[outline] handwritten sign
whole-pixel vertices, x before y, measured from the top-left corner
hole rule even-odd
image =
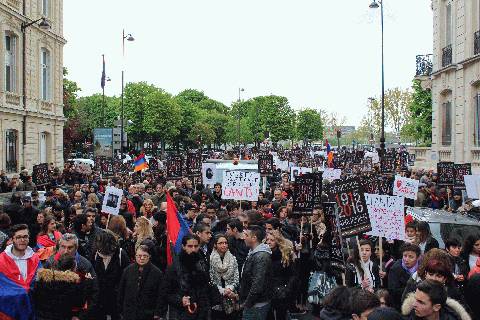
[[[50,178],[48,170],[48,164],[46,163],[41,163],[43,164],[35,165],[33,167],[32,180],[37,186],[50,184]]]
[[[323,172],[323,178],[329,181],[333,181],[339,179],[340,179],[342,170],[340,169],[326,168]]]
[[[258,169],[259,173],[263,176],[272,175],[273,173],[273,155],[267,154],[260,154],[258,158]]]
[[[329,246],[330,260],[331,266],[344,270],[345,268],[343,257],[342,246],[342,238],[340,234],[339,228],[338,207],[335,202],[323,202],[323,210],[325,221],[326,228],[327,230],[322,242],[327,244]]]
[[[437,165],[438,180],[437,184],[442,186],[446,186],[453,185],[454,183],[454,163],[452,162],[438,162]]]
[[[222,199],[242,200],[253,201],[258,201],[260,178],[260,174],[256,172],[235,171],[226,170],[223,172]]]
[[[167,178],[174,179],[178,179],[182,177],[182,173],[183,159],[181,155],[170,155],[167,159],[166,164]]]
[[[83,174],[90,175],[92,173],[92,169],[90,165],[86,163],[77,163],[75,168],[78,173]]]
[[[189,153],[187,154],[186,163],[186,170],[188,175],[200,175],[202,167],[202,161],[201,154],[197,153]]]
[[[464,190],[465,188],[464,176],[466,175],[470,175],[472,174],[471,163],[466,163],[464,164],[454,164],[454,188],[457,189]]]
[[[351,237],[371,230],[371,225],[367,207],[365,201],[364,193],[359,177],[350,177],[342,180],[336,180],[330,183],[329,188],[329,198],[336,202],[339,208],[339,217],[341,233],[343,237]]]
[[[393,195],[400,196],[404,196],[404,197],[409,199],[416,200],[417,198],[417,194],[418,190],[419,182],[418,180],[411,179],[399,176],[396,176],[395,179],[393,187]]]
[[[372,230],[367,234],[375,236],[384,237],[390,240],[405,240],[404,204],[404,198],[401,196],[392,196],[373,194],[365,194],[365,197],[372,226]]]

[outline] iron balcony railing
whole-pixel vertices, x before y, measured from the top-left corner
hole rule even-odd
[[[480,30],[474,33],[474,55],[480,54]]]
[[[442,67],[446,67],[452,64],[452,45],[450,44],[442,49]]]

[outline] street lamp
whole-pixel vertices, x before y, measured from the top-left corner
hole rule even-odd
[[[246,90],[243,88],[239,88],[238,91],[238,111],[237,128],[237,135],[238,141],[239,155],[240,153],[240,124],[241,112],[240,108],[241,96],[241,92],[243,92]]]
[[[121,158],[123,161],[124,152],[123,148],[124,138],[124,66],[122,62],[121,87],[122,85],[121,92],[121,143],[120,147],[121,153]],[[130,34],[125,35],[125,31],[123,28],[122,33],[122,57],[124,61],[125,55],[125,40],[130,41],[130,42],[135,40],[133,36]]]
[[[22,145],[23,147],[23,164],[25,167],[26,161],[25,153],[26,143],[26,135],[27,127],[26,123],[27,119],[26,113],[27,109],[27,92],[26,87],[27,83],[26,78],[27,71],[26,70],[27,61],[26,38],[26,29],[31,26],[37,23],[40,29],[45,31],[49,30],[51,26],[48,22],[44,16],[40,18],[35,20],[28,23],[22,22],[21,26],[22,38],[22,77],[23,75],[22,84],[22,92],[23,96],[22,98],[24,111],[22,127],[23,129],[22,137],[23,141]]]
[[[384,76],[384,17],[383,4],[383,0],[372,0],[374,1],[368,6],[373,9],[376,9],[380,7],[381,11],[381,66],[382,64],[381,77],[382,94],[381,101],[381,127],[380,148],[381,152],[380,156],[383,158],[385,151],[385,116],[384,112],[385,106],[385,99]]]

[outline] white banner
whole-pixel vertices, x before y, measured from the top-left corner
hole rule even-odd
[[[258,201],[260,179],[260,175],[258,172],[232,171],[227,170],[223,172],[222,195],[222,199],[244,200],[251,201]]]
[[[304,167],[291,167],[291,181],[295,181],[295,176],[302,175],[300,174],[310,173],[312,172],[312,168]]]
[[[214,163],[202,163],[202,179],[203,183],[205,186],[209,185],[213,185],[217,182],[216,171],[216,164]]]
[[[368,232],[369,235],[385,237],[389,240],[405,240],[404,204],[404,197],[400,196],[393,196],[373,194],[369,194],[365,193],[365,197],[372,227],[372,231]]]
[[[468,197],[474,199],[480,199],[480,175],[465,175],[463,176],[467,194]]]
[[[114,187],[108,186],[106,189],[105,195],[103,201],[102,208],[102,212],[103,212],[114,215],[118,215],[123,194],[122,190]]]
[[[419,181],[417,180],[402,177],[397,175],[395,178],[393,191],[393,195],[402,196],[403,196],[410,199],[416,200],[417,198],[417,194],[419,185]]]
[[[331,181],[335,180],[340,179],[341,173],[341,169],[325,168],[323,172],[322,179],[326,179],[331,182]]]

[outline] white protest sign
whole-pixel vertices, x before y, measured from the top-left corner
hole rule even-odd
[[[76,165],[76,169],[79,173],[89,175],[92,173],[92,169],[90,165],[86,163],[79,163]]]
[[[260,179],[260,175],[258,172],[236,171],[231,171],[227,170],[223,172],[222,195],[222,199],[244,200],[251,201],[258,201]]]
[[[393,195],[402,196],[403,196],[410,199],[416,200],[417,198],[417,194],[419,185],[419,181],[417,180],[402,177],[397,175],[395,178],[393,191]]]
[[[372,231],[368,232],[369,235],[385,237],[389,240],[405,240],[404,204],[404,196],[393,196],[373,194],[369,194],[365,193],[365,197],[372,227]]]
[[[291,167],[291,181],[295,181],[295,176],[302,175],[302,174],[309,173],[313,172],[312,168],[304,167]]]
[[[480,199],[480,175],[464,175],[464,181],[466,189],[467,195],[469,198],[476,199]]]
[[[364,159],[371,158],[372,158],[372,163],[375,164],[380,163],[380,161],[379,154],[376,152],[365,152],[364,157]]]
[[[202,179],[203,183],[205,186],[209,185],[213,185],[217,182],[216,171],[216,164],[214,163],[203,163],[202,166]]]
[[[326,179],[331,182],[332,181],[338,179],[340,179],[341,173],[341,169],[325,168],[325,170],[323,172],[322,179]]]
[[[114,187],[108,186],[106,189],[105,195],[103,201],[102,208],[102,212],[103,212],[114,215],[118,215],[123,194],[122,190]]]

